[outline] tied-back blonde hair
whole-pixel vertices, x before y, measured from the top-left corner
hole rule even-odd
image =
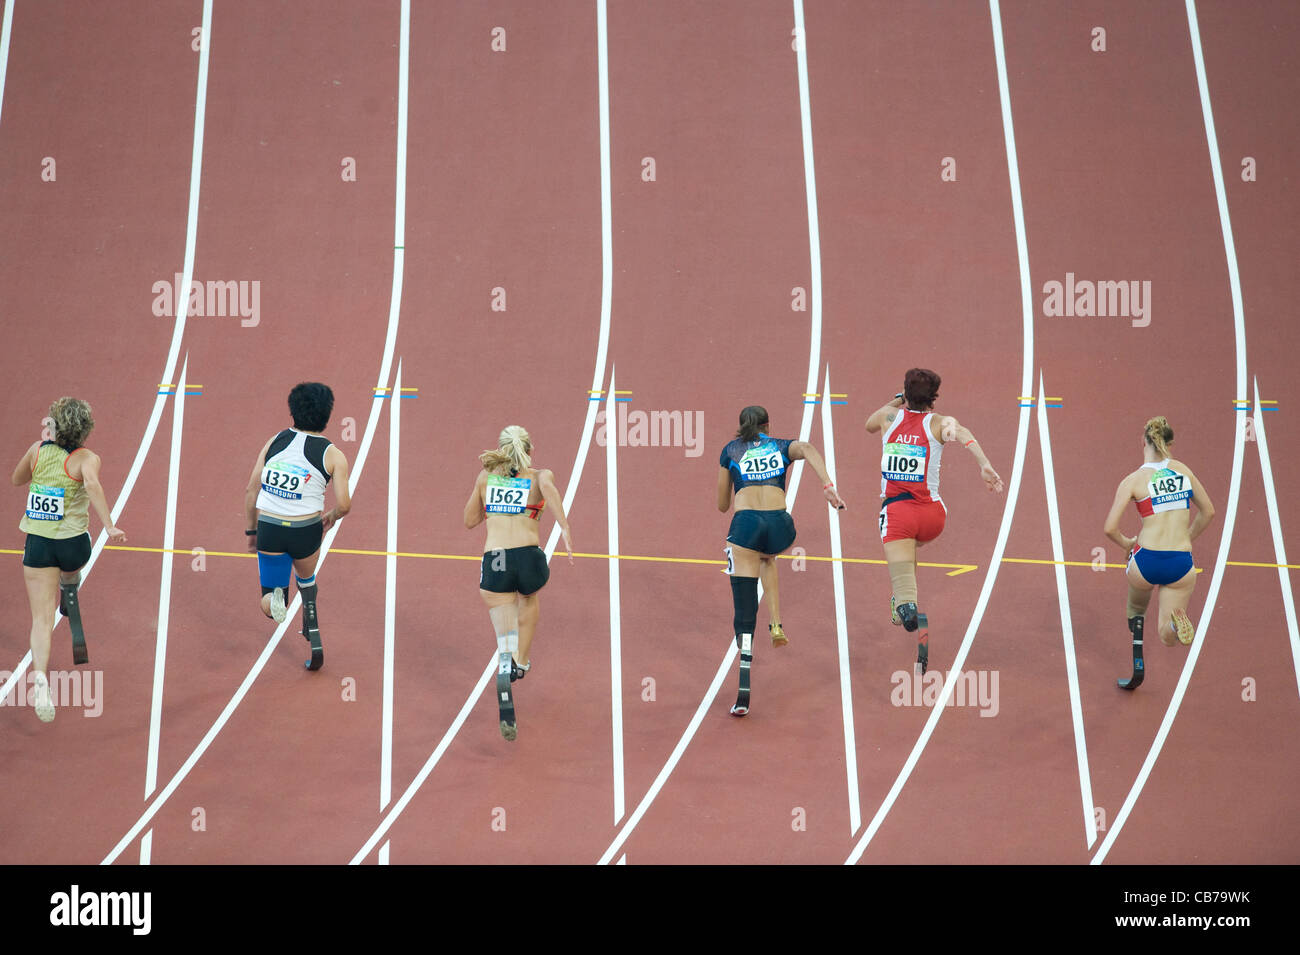
[[[1169,458],[1169,445],[1174,441],[1174,433],[1165,417],[1159,416],[1150,419],[1146,424],[1144,434],[1146,440],[1161,458]]]
[[[484,452],[478,457],[484,469],[493,473],[501,473],[507,468],[514,472],[525,470],[531,466],[531,456],[532,448],[530,436],[521,426],[511,425],[502,430],[499,436],[499,445],[497,449]]]
[[[59,446],[71,451],[81,447],[94,426],[91,406],[86,401],[68,396],[57,399],[50,407],[49,416],[53,422],[54,440]]]

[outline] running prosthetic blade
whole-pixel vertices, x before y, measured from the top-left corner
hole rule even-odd
[[[88,663],[88,654],[79,606],[78,589],[76,585],[71,586],[60,584],[60,610],[68,619],[72,636],[73,660],[76,665]]]
[[[753,655],[752,650],[752,634],[742,634],[738,639],[740,646],[739,687],[736,703],[731,707],[730,713],[740,718],[748,714],[750,703],[750,680]]]
[[[1140,616],[1129,619],[1129,627],[1132,634],[1133,672],[1130,679],[1117,679],[1117,685],[1124,690],[1135,690],[1142,684],[1144,677],[1143,642],[1144,618]]]
[[[923,613],[918,613],[916,617],[919,629],[917,657],[917,666],[921,675],[924,676],[928,667],[928,617]]]
[[[319,670],[323,664],[323,650],[320,632],[318,626],[316,607],[314,603],[303,602],[303,626],[302,635],[308,640],[311,650],[311,659],[304,662],[304,667],[312,671]]]
[[[507,651],[499,654],[496,681],[496,690],[499,707],[500,729],[502,736],[508,741],[514,741],[517,736],[517,727],[511,686],[514,665],[511,653]]]

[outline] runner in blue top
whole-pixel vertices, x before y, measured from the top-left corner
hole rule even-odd
[[[719,511],[726,512],[735,503],[735,511],[725,543],[734,604],[734,633],[741,649],[742,699],[731,711],[741,717],[748,711],[748,665],[758,609],[757,586],[761,577],[770,613],[769,629],[774,648],[789,643],[781,625],[775,557],[793,545],[796,533],[792,518],[786,509],[785,490],[788,470],[793,460],[806,460],[820,478],[826,501],[839,509],[844,507],[817,449],[808,442],[771,438],[766,432],[769,422],[765,408],[750,405],[740,413],[740,429],[720,454],[716,501]]]

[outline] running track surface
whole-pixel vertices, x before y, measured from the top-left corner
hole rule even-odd
[[[990,8],[974,2],[928,7],[811,0],[803,11],[818,229],[811,235],[793,8],[789,2],[616,2],[607,16],[611,260],[602,261],[600,31],[594,2],[417,5],[411,15],[405,185],[398,188],[400,5],[216,3],[212,17],[193,279],[259,283],[260,318],[190,316],[170,379],[195,383],[174,448],[170,395],[119,523],[139,550],[106,550],[85,583],[83,608],[102,713],[66,705],[48,726],[22,705],[0,707],[1,826],[10,862],[139,863],[144,831],[153,863],[376,862],[368,841],[453,725],[444,753],[380,839],[391,862],[843,863],[857,847],[864,862],[1085,863],[1094,859],[1137,781],[1190,652],[1148,639],[1146,684],[1130,696],[1114,685],[1130,668],[1120,553],[1100,533],[1116,482],[1137,464],[1142,422],[1164,413],[1219,511],[1194,551],[1202,572],[1190,610],[1201,620],[1229,511],[1235,439],[1246,415],[1267,425],[1270,471],[1247,433],[1228,565],[1180,707],[1105,862],[1297,863],[1300,833],[1289,796],[1300,774],[1300,693],[1273,540],[1300,525],[1295,428],[1296,156],[1300,12],[1289,2],[1196,5],[1242,293],[1245,354],[1238,354],[1229,271],[1186,11],[1182,3],[1054,5],[1008,0],[1000,9],[1033,306],[1032,353],[1026,357],[1013,199]],[[139,450],[168,360],[175,319],[153,314],[153,284],[183,270],[200,56],[191,46],[203,5],[81,7],[16,0],[0,124],[0,307],[5,328],[3,441],[15,461],[59,394],[91,400],[110,501]],[[889,796],[932,710],[890,700],[915,648],[886,618],[889,591],[876,531],[878,441],[860,428],[914,364],[944,375],[940,410],[960,416],[1009,480],[1021,422],[1022,368],[1062,406],[1048,410],[1055,480],[1045,483],[1036,407],[1024,432],[1024,469],[1002,563],[990,568],[1007,498],[989,496],[959,450],[943,470],[949,525],[918,574],[934,669],[948,669],[971,621],[979,620],[963,669],[998,678],[996,704],[946,707],[896,798]],[[827,510],[809,472],[792,508],[806,564],[780,564],[786,650],[758,641],[752,715],[731,719],[734,666],[666,778],[657,780],[729,650],[731,603],[720,560],[727,519],[712,507],[716,457],[742,405],[766,405],[774,433],[793,437],[829,369],[838,485],[845,558],[845,596],[835,600]],[[242,551],[242,491],[256,449],[287,421],[283,397],[298,380],[328,381],[337,397],[329,434],[354,461],[373,415],[374,440],[335,550],[321,569],[322,672],[304,671],[305,646],[291,627],[209,745],[139,833],[121,843],[212,727],[274,633],[256,609],[255,564]],[[481,534],[460,523],[479,453],[506,423],[522,423],[565,490],[584,439],[589,447],[570,516],[579,558],[553,557],[529,680],[517,686],[519,741],[500,739],[491,692],[476,691],[494,642],[474,584]],[[609,389],[613,373],[627,409],[703,415],[698,446],[617,447],[617,483],[588,427],[589,389]],[[1076,279],[1150,281],[1150,320],[1045,316],[1043,285]],[[1083,803],[1047,501],[1058,505],[1092,807]],[[0,669],[13,670],[28,647],[17,527],[6,542]],[[394,574],[391,769],[382,756],[387,525],[396,500],[399,552]],[[153,794],[145,792],[159,629],[167,632]],[[836,637],[847,628],[855,775],[849,779]],[[176,453],[175,563],[162,579],[170,462]],[[697,561],[617,561],[617,610],[611,614],[610,508],[621,554]],[[401,410],[397,495],[390,496],[391,410]],[[66,623],[59,624],[50,667],[72,670]],[[606,355],[601,345],[603,268],[613,279]],[[611,630],[618,633],[620,708],[611,699]],[[414,400],[371,397],[396,385],[397,363]],[[404,250],[393,250],[395,208],[405,212]],[[396,264],[403,275],[396,323],[389,320]],[[825,449],[821,407],[808,436]],[[796,311],[794,288],[820,301]]]

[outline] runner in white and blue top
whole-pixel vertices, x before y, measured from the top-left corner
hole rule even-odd
[[[297,585],[303,600],[303,634],[312,646],[312,659],[307,662],[308,669],[319,669],[323,661],[317,617],[315,571],[324,532],[351,509],[347,457],[322,434],[332,412],[333,394],[328,386],[318,383],[302,383],[291,390],[288,403],[294,426],[278,433],[264,445],[255,462],[246,492],[246,533],[249,549],[258,553],[262,613],[280,623],[287,617],[286,599],[292,570],[296,570]],[[336,506],[327,513],[324,506],[325,490],[333,478]]]
[[[1128,587],[1127,617],[1133,640],[1134,678],[1120,681],[1121,688],[1134,689],[1142,682],[1145,667],[1142,654],[1144,619],[1155,586],[1160,586],[1158,634],[1165,645],[1173,646],[1176,640],[1188,646],[1194,640],[1195,628],[1186,611],[1197,579],[1191,551],[1192,541],[1204,531],[1214,516],[1214,507],[1199,480],[1185,464],[1170,457],[1169,446],[1173,441],[1173,431],[1164,417],[1156,417],[1147,422],[1143,436],[1143,465],[1122,479],[1103,528],[1108,537],[1129,553],[1126,575]],[[1119,530],[1119,523],[1130,502],[1135,505],[1143,524],[1137,537],[1129,537]],[[1197,509],[1196,517],[1190,520],[1190,507],[1194,503]]]
[[[773,438],[765,432],[769,422],[765,408],[750,405],[740,413],[740,429],[720,453],[716,497],[718,509],[724,513],[736,504],[725,546],[733,596],[735,638],[741,650],[741,695],[731,712],[739,717],[748,713],[749,671],[758,606],[757,586],[761,577],[771,617],[769,627],[773,647],[785,646],[788,641],[781,624],[775,558],[793,544],[796,534],[793,520],[786,509],[785,490],[789,469],[795,460],[806,460],[821,480],[826,501],[839,509],[844,507],[817,449],[808,442]]]

